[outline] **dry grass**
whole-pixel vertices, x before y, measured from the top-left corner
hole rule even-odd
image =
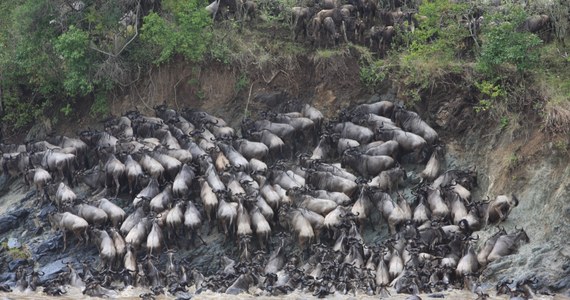
[[[274,35],[275,31],[282,31],[287,30],[282,28],[266,28],[266,30],[258,30],[259,25],[248,25],[240,27],[233,23],[227,22],[228,23],[218,25],[214,31],[214,41],[210,51],[210,59],[216,60],[241,71],[247,70],[251,72],[259,72],[263,73],[268,70],[277,69],[288,71],[299,68],[299,55],[305,55],[309,51],[301,44],[288,39],[275,37],[280,35]]]
[[[546,105],[545,109],[545,113],[544,122],[545,130],[551,133],[566,134],[570,134],[570,101],[566,101],[564,106],[554,103],[550,102]]]
[[[348,70],[345,58],[352,56],[350,49],[348,45],[342,45],[338,47],[330,49],[319,49],[315,51],[311,58],[315,66],[315,68],[318,74],[324,74],[332,72],[340,75],[344,75]]]
[[[539,73],[535,74],[539,92],[546,102],[543,108],[544,131],[555,134],[566,134],[570,133],[570,79],[570,62],[564,54],[569,50],[565,46],[555,43],[544,46],[542,54],[543,68]]]

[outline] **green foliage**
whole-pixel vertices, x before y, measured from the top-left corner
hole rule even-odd
[[[509,13],[505,15],[497,13],[490,16],[490,21],[483,32],[483,43],[481,51],[477,61],[478,70],[488,75],[495,76],[499,73],[499,69],[506,64],[510,64],[515,66],[518,72],[523,72],[531,69],[536,66],[539,60],[539,52],[537,47],[543,42],[534,34],[519,30],[520,26],[524,22],[528,15],[520,6],[514,6],[507,10]]]
[[[109,113],[109,105],[105,94],[100,92],[95,94],[95,99],[90,109],[90,115],[94,117],[100,117],[107,116]]]
[[[257,0],[259,14],[262,19],[270,23],[273,23],[280,20],[290,20],[292,17],[292,13],[291,8],[295,6],[299,6],[299,2],[294,0]]]
[[[63,58],[65,74],[65,78],[63,83],[66,93],[70,96],[83,96],[89,93],[93,90],[93,84],[89,72],[89,68],[92,63],[90,59],[89,50],[89,37],[88,33],[72,25],[67,31],[58,37],[54,45],[57,53]]]
[[[219,42],[215,42],[210,48],[209,55],[210,53],[211,59],[212,58],[217,61],[224,64],[229,64],[231,61],[231,54],[232,52],[229,46],[226,42],[221,41]]]
[[[398,33],[395,39],[397,45],[387,58],[390,68],[384,71],[394,80],[402,84],[401,94],[406,101],[419,102],[424,91],[433,89],[437,84],[441,83],[445,76],[452,73],[464,74],[464,63],[458,59],[468,51],[472,51],[466,43],[472,37],[463,21],[464,17],[473,13],[470,4],[462,3],[456,3],[446,0],[434,0],[432,1],[423,1],[419,7],[418,16],[421,20],[418,27],[412,32],[407,32],[403,29],[397,28]]]
[[[64,107],[60,108],[60,112],[62,112],[65,116],[69,116],[72,113],[73,109],[72,109],[70,104],[68,102]]]
[[[24,248],[13,248],[8,250],[8,254],[15,260],[16,259],[21,259],[26,260],[30,258],[31,256],[28,250]]]
[[[497,84],[489,81],[483,80],[482,82],[478,83],[476,81],[475,85],[480,92],[485,95],[493,99],[496,99],[501,98],[506,96],[506,91],[502,88],[500,84]]]
[[[195,92],[196,97],[200,100],[204,100],[206,95],[205,96],[205,92],[202,90],[200,89]]]
[[[0,44],[2,51],[0,51],[0,73],[3,77],[3,83],[4,90],[9,89],[17,89],[19,84],[23,84],[29,90],[41,97],[55,93],[62,87],[59,82],[60,72],[52,46],[51,41],[56,35],[54,28],[49,25],[50,16],[54,12],[48,0],[29,0],[27,1],[8,1],[2,4],[3,14],[0,37]]]
[[[361,65],[359,72],[360,80],[366,87],[372,91],[385,79],[386,79],[387,73],[386,67],[383,65],[383,61],[377,60],[369,64]]]
[[[487,99],[481,99],[483,100],[479,100],[478,104],[474,106],[474,109],[477,113],[486,111],[490,110],[493,106],[493,102]]]
[[[507,93],[499,83],[495,83],[488,81],[484,80],[481,82],[475,82],[474,85],[480,92],[483,97],[479,102],[474,108],[475,112],[480,113],[478,112],[487,111],[492,108],[494,103],[500,101],[507,96]]]
[[[500,119],[500,129],[502,130],[506,128],[509,124],[510,123],[510,119],[508,117],[504,116],[503,115]]]
[[[30,252],[27,246],[25,245],[19,248],[13,248],[9,249],[8,247],[8,243],[7,241],[0,243],[0,252],[4,251],[2,250],[7,250],[7,254],[13,259],[23,259],[25,260],[30,258],[31,256]]]
[[[2,118],[2,122],[12,125],[15,128],[20,128],[29,124],[36,119],[38,119],[43,113],[44,108],[52,106],[50,101],[46,101],[40,104],[33,102],[28,103],[20,100],[18,95],[12,94],[12,91],[5,91],[3,97],[3,101],[5,113]]]
[[[462,40],[469,35],[468,29],[460,23],[461,16],[468,14],[468,5],[463,3],[454,3],[448,0],[435,0],[433,1],[424,1],[419,7],[419,14],[425,17],[418,28],[412,33],[407,34],[406,39],[409,44],[409,54],[403,58],[411,61],[416,56],[428,57],[436,55],[442,59],[453,59],[456,54],[462,50],[463,43]]]
[[[569,142],[564,140],[565,139],[562,139],[558,140],[553,143],[554,149],[561,153],[567,153],[570,148],[568,147],[570,146]]]
[[[246,73],[242,73],[238,78],[235,84],[234,89],[236,93],[236,94],[244,90],[249,84],[249,80]]]
[[[321,59],[329,59],[333,57],[337,53],[335,50],[329,49],[318,49],[315,54],[315,56]]]
[[[516,168],[519,164],[520,160],[519,155],[518,157],[516,153],[512,153],[509,157],[507,163],[509,169],[512,170]]]
[[[211,22],[211,18],[197,0],[186,1],[184,0],[166,0],[162,2],[163,9],[163,15],[153,12],[144,17],[141,38],[144,41],[149,43],[158,49],[159,56],[154,62],[159,64],[167,61],[178,54],[191,61],[197,61],[202,58],[208,47],[211,38],[211,34],[207,27]]]

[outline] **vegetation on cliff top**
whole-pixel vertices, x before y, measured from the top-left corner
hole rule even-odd
[[[248,23],[241,19],[220,22],[212,26],[212,20],[204,8],[206,3],[198,0],[122,1],[101,0],[79,1],[20,0],[0,3],[0,41],[0,118],[11,128],[22,127],[48,113],[56,118],[70,115],[78,102],[90,103],[92,115],[104,116],[108,114],[107,96],[136,83],[152,65],[183,61],[197,64],[214,61],[244,69],[253,63],[260,68],[278,61],[293,64],[298,57],[309,56],[319,60],[334,60],[343,55],[354,55],[361,61],[360,80],[373,92],[386,78],[403,86],[400,96],[407,102],[421,101],[426,92],[445,84],[463,85],[474,91],[475,102],[473,108],[478,114],[490,116],[505,125],[520,112],[534,113],[542,120],[544,129],[556,133],[570,133],[570,60],[565,40],[568,34],[570,12],[564,2],[536,1],[525,7],[511,0],[500,9],[475,1],[468,3],[456,3],[446,0],[423,1],[421,5],[410,3],[412,9],[416,9],[421,21],[414,31],[398,30],[387,56],[380,59],[365,46],[345,44],[329,49],[318,49],[306,42],[295,42],[291,40],[290,7],[295,5],[284,0],[268,1],[280,5],[260,5],[259,18]],[[518,29],[530,15],[549,14],[555,26],[552,31],[541,39],[536,34]],[[247,82],[248,75],[240,70],[240,78]],[[275,14],[275,7],[284,8]]]

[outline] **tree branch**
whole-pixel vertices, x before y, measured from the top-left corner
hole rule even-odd
[[[121,49],[116,55],[116,56],[120,55],[120,54],[138,35],[138,24],[140,9],[140,0],[138,0],[137,3],[135,18],[135,24],[134,29],[135,27],[135,33],[131,39],[125,43]]]
[[[140,9],[140,0],[137,1],[137,2],[135,18],[135,32],[133,36],[124,44],[120,50],[115,53],[107,52],[98,48],[92,43],[91,42],[90,46],[91,49],[111,57],[116,58],[123,52],[130,43],[134,41],[134,40],[138,35],[138,24]]]

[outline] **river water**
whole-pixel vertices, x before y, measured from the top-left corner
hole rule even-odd
[[[207,291],[193,296],[192,299],[274,299],[289,299],[293,300],[308,299],[319,299],[311,295],[300,292],[293,292],[287,295],[277,296],[258,296],[251,294],[230,295]],[[0,300],[9,299],[96,299],[93,297],[83,295],[79,288],[72,287],[68,287],[66,294],[60,297],[47,296],[41,292],[31,292],[31,291],[6,293],[0,292]],[[445,299],[456,300],[477,299],[477,295],[465,290],[451,290],[433,294],[423,294],[417,295],[424,299]],[[120,292],[118,296],[111,298],[118,299],[141,299],[139,295],[150,292],[148,289],[130,287]],[[353,294],[344,295],[336,293],[325,298],[328,299],[338,300],[345,299],[379,299],[379,295],[371,296],[363,294],[351,295]],[[537,295],[532,299],[545,300],[570,300],[570,298],[562,295],[547,296],[541,295]],[[381,299],[387,299],[402,300],[406,299],[409,295],[405,294],[397,294],[392,288],[391,296]],[[489,299],[510,299],[506,295],[496,296],[494,289],[488,291]],[[174,299],[177,297],[165,295],[155,297],[158,299]]]

